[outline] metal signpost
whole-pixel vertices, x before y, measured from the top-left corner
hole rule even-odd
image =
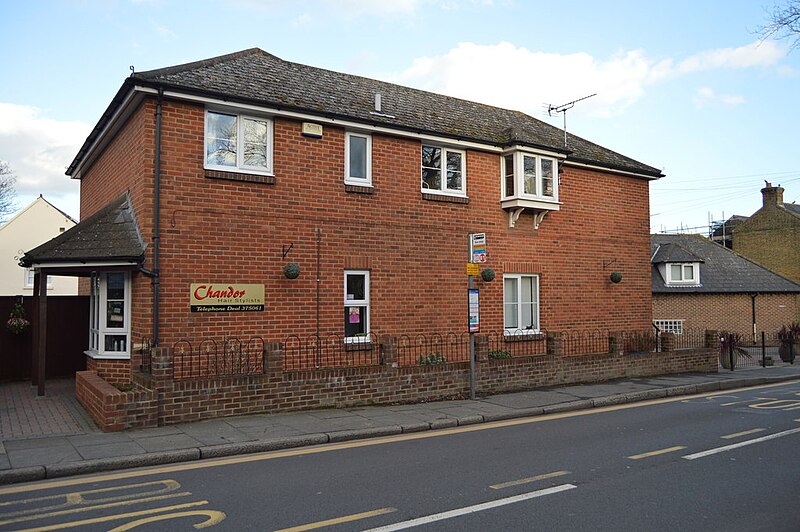
[[[486,237],[485,233],[474,233],[469,235],[470,260],[467,264],[468,286],[468,319],[469,341],[470,371],[470,400],[476,400],[475,381],[475,341],[474,336],[480,329],[479,306],[479,290],[474,287],[474,276],[480,274],[480,268],[477,264],[485,262],[487,258],[486,243]]]

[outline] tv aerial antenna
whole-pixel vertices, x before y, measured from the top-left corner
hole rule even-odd
[[[563,114],[563,125],[564,135],[564,147],[567,148],[567,139],[566,116],[566,111],[572,108],[578,102],[585,100],[597,95],[595,93],[572,101],[558,106],[548,104],[547,108],[548,116],[552,116],[554,112]]]

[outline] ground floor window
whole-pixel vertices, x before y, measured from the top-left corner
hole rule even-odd
[[[534,333],[539,331],[539,279],[537,275],[504,274],[504,327],[507,334],[522,333]]]
[[[346,270],[344,274],[344,335],[346,341],[367,341],[369,333],[369,292],[370,286],[368,270]]]
[[[672,333],[676,335],[681,335],[683,332],[683,320],[676,320],[654,320],[654,325],[662,332]]]
[[[93,273],[91,280],[90,305],[90,353],[100,355],[106,355],[112,357],[127,358],[130,354],[130,274],[123,272],[111,272],[107,273]]]

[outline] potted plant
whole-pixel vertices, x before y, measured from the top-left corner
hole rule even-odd
[[[783,362],[793,362],[793,360],[800,352],[800,323],[794,322],[787,326],[783,326],[777,331],[776,335],[780,343],[779,353],[780,357]]]
[[[720,365],[725,369],[731,369],[731,358],[733,358],[733,363],[734,369],[738,364],[738,360],[739,356],[748,359],[752,359],[751,354],[741,346],[745,344],[743,336],[738,333],[726,332],[720,333],[720,346],[719,357]]]
[[[25,311],[21,303],[15,303],[14,309],[10,312],[9,318],[6,322],[6,327],[12,334],[19,335],[23,333],[30,326],[30,322],[25,317]]]

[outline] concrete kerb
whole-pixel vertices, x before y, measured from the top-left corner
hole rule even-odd
[[[456,418],[450,418],[404,425],[395,425],[362,429],[311,434],[239,443],[225,444],[111,458],[12,469],[0,471],[0,485],[42,480],[67,476],[199,460],[301,447],[439,429],[489,422],[545,415],[682,395],[687,395],[797,380],[797,376],[785,377],[770,377],[742,378],[627,393],[599,398],[574,401],[542,407],[526,408],[502,412]]]

